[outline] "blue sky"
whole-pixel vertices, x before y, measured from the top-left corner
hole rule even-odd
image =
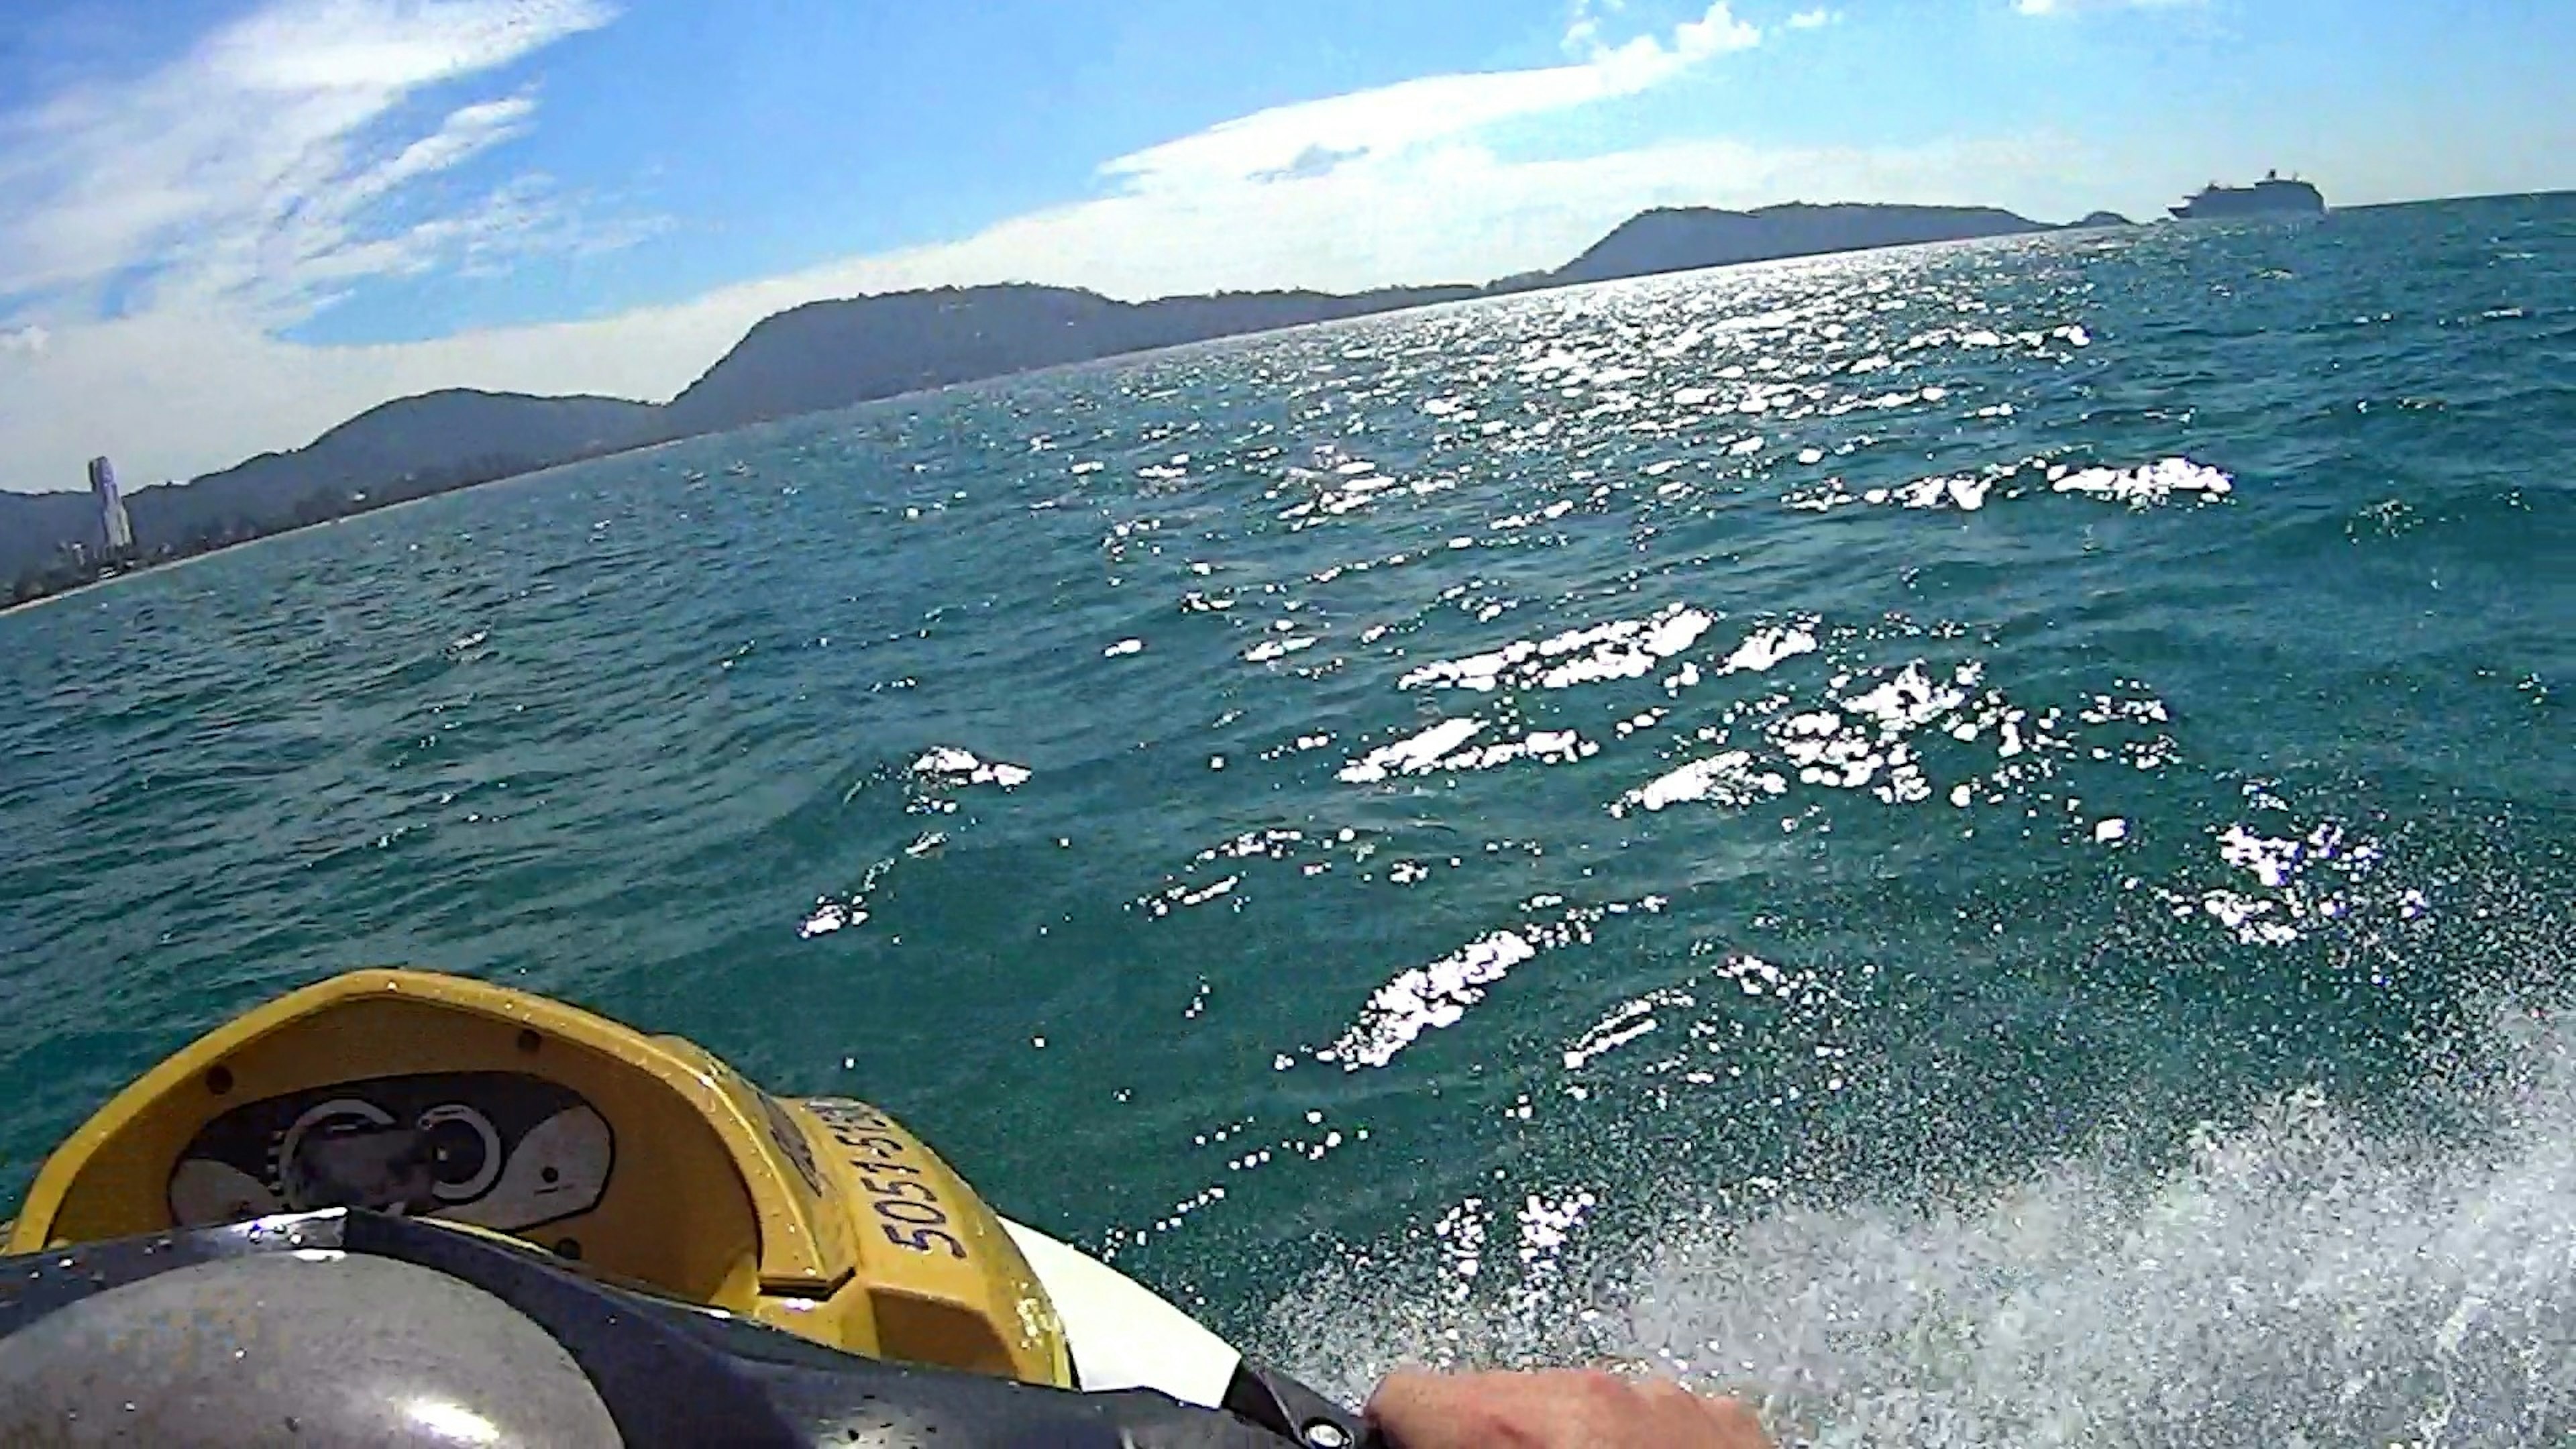
[[[1040,279],[1130,296],[1230,287],[1476,280],[1561,261],[1642,206],[1851,199],[1998,204],[2054,220],[2104,206],[2144,217],[2202,181],[2291,167],[2319,179],[2337,204],[2576,186],[2576,125],[2562,95],[2576,12],[2565,0],[2479,0],[2439,7],[2385,0],[1508,0],[760,0],[11,0],[0,15],[0,488],[77,486],[81,459],[110,450],[132,479],[185,476],[308,439],[363,406],[437,385],[670,396],[767,312],[808,299],[947,282]]]

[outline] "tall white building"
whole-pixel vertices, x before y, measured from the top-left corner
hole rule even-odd
[[[113,468],[108,458],[101,456],[88,461],[88,476],[99,509],[105,551],[112,558],[132,552],[133,536],[129,517],[119,491]]]

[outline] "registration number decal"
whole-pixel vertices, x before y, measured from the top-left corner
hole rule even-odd
[[[812,1100],[805,1105],[822,1122],[850,1165],[858,1171],[861,1188],[882,1235],[893,1245],[926,1255],[941,1253],[959,1260],[969,1257],[966,1245],[954,1231],[951,1215],[919,1164],[910,1161],[907,1143],[887,1133],[897,1125],[874,1108],[852,1101]]]

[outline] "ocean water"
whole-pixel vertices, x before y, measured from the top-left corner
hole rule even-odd
[[[117,1085],[193,1034],[278,991],[357,964],[411,963],[511,981],[696,1038],[780,1090],[865,1094],[921,1129],[1004,1210],[1097,1250],[1255,1348],[1353,1399],[1394,1362],[1636,1361],[1753,1396],[1790,1443],[2532,1444],[2576,1431],[2576,732],[2576,197],[2345,211],[2316,223],[2155,227],[1761,265],[1475,303],[962,388],[571,467],[251,546],[0,618],[0,1194]]]

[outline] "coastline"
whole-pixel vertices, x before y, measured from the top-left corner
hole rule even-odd
[[[546,473],[604,459],[634,456],[691,441],[695,438],[669,439],[563,461],[458,486],[350,513],[290,526],[189,553],[131,565],[114,576],[87,580],[70,588],[0,605],[0,620],[145,575],[154,575],[265,543],[374,516],[390,514],[447,497],[495,485],[537,477]],[[722,436],[703,433],[694,437]]]
[[[155,564],[136,569],[132,569],[113,577],[90,580],[68,589],[41,595],[0,606],[0,619],[74,598],[90,591],[107,587],[135,574],[155,571],[167,565]],[[166,564],[176,564],[225,550],[217,549],[179,559],[168,560]]]
[[[583,394],[544,396],[451,387],[389,400],[338,424],[304,447],[263,454],[175,485],[197,506],[156,530],[164,549],[210,552],[343,517],[380,487],[410,501],[580,461],[840,408],[1236,337],[1286,332],[1333,321],[1670,272],[2085,228],[2116,219],[2102,212],[2073,223],[2045,223],[1991,207],[1789,202],[1742,212],[1700,207],[1655,208],[1631,216],[1564,267],[1476,284],[1389,286],[1348,294],[1287,290],[1121,300],[1078,288],[1022,283],[930,288],[807,302],[764,317],[688,386],[662,403]],[[12,542],[0,595],[9,610],[96,584],[58,518]],[[852,319],[871,309],[944,313],[962,307],[991,313],[965,320],[977,339],[990,327],[1019,340],[997,356],[979,357],[934,326],[890,357]],[[485,451],[396,449],[398,456],[325,457],[315,451],[405,406],[415,431],[426,407],[446,437],[481,439]],[[1069,347],[1047,344],[1050,297],[1069,301],[1087,333]],[[820,372],[866,379],[855,385],[814,383]],[[1583,271],[1626,245],[1606,276]],[[850,350],[857,327],[857,358],[816,354]],[[38,538],[56,538],[52,549],[21,546]]]
[[[664,438],[465,483],[372,508],[288,526],[190,553],[130,566],[114,578],[91,579],[61,590],[0,605],[0,618],[70,598],[125,579],[145,575],[252,544],[481,487],[530,477],[582,462],[641,455],[686,442],[853,407],[892,403],[953,390],[1105,364],[1122,363],[1163,353],[1222,344],[1251,337],[1284,335],[1356,320],[1616,284],[1636,278],[1618,277],[1490,291],[1478,296],[1418,302],[1350,318],[1330,318],[1031,367],[921,387],[831,407],[755,419],[730,427]],[[2083,230],[2081,223],[2070,223],[2041,232],[1859,247],[1680,269],[1684,272],[1807,262],[1872,252],[1975,245],[2000,240],[2028,240],[2031,236],[2065,235]],[[2438,202],[2414,201],[2335,208],[2345,212],[2392,209]],[[2176,224],[2178,219],[2157,218],[2126,225],[2133,234]],[[2438,199],[2444,201],[2504,200],[2519,193]]]

